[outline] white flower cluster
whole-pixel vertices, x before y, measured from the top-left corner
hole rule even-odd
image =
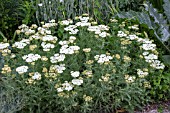
[[[114,59],[110,56],[105,54],[100,54],[102,55],[98,55],[94,56],[95,60],[97,60],[98,63],[102,64],[106,62],[108,62],[112,59]]]
[[[158,59],[158,56],[154,54],[143,54],[146,61],[148,62],[152,62],[152,60],[154,60]]]
[[[100,25],[96,26],[89,26],[87,30],[90,31],[96,32],[94,33],[96,34],[103,38],[107,36],[109,36],[109,35],[106,31],[110,30],[109,29],[109,27],[104,25]]]
[[[75,25],[69,25],[69,26],[64,28],[65,31],[69,31],[69,34],[77,34],[79,30],[75,28],[77,28],[77,26]]]
[[[118,32],[117,36],[120,37],[127,37],[127,34],[122,31],[118,31]]]
[[[72,84],[80,86],[78,85],[80,85],[84,82],[83,81],[82,79],[73,79],[72,82]]]
[[[59,45],[63,46],[66,45],[70,44],[70,42],[66,40],[62,41],[59,41]]]
[[[135,81],[136,77],[134,76],[125,75],[125,81],[128,83],[133,83]]]
[[[50,34],[48,29],[47,31],[46,28],[41,27],[37,27],[39,28],[37,29],[39,34],[42,35]]]
[[[75,43],[74,42],[76,39],[76,37],[74,36],[70,36],[69,38],[69,42],[71,43]]]
[[[27,35],[27,36],[35,33],[35,30],[29,29],[25,31],[25,35]]]
[[[64,20],[60,22],[58,22],[62,25],[68,25],[73,23],[73,20],[69,19],[68,20]]]
[[[42,39],[42,38],[39,33],[35,33],[35,34],[30,36],[29,39],[31,40],[36,39],[34,40]]]
[[[43,51],[51,51],[49,50],[55,47],[55,45],[50,43],[42,42],[41,45],[43,49]]]
[[[144,38],[139,38],[138,36],[134,34],[135,35],[129,35],[125,33],[122,31],[118,31],[118,32],[117,36],[120,37],[126,37],[127,39],[134,40],[138,42],[142,43],[141,49],[142,47],[143,51],[144,49],[145,51],[143,54],[144,57],[146,62],[150,63],[150,66],[156,69],[164,69],[165,67],[165,65],[158,60],[158,55],[152,54],[154,53],[151,53],[156,51],[157,53],[156,48],[156,44],[153,44],[153,41],[148,39],[149,38],[142,39]]]
[[[32,77],[33,80],[40,80],[41,78],[41,74],[39,72],[35,72],[33,76]]]
[[[156,69],[164,69],[165,67],[166,66],[162,63],[160,63],[162,62],[158,60],[158,56],[152,53],[149,54],[149,52],[144,52],[143,55],[145,59],[146,62],[150,63],[150,66]]]
[[[65,55],[64,54],[60,54],[56,53],[58,54],[54,54],[54,56],[51,56],[50,59],[51,63],[55,63],[59,62],[64,61],[65,57]]]
[[[0,50],[1,50],[5,49],[9,47],[9,43],[6,43],[0,42]]]
[[[80,73],[79,71],[72,71],[70,72],[72,77],[77,78],[75,77],[79,77]]]
[[[26,73],[28,69],[28,66],[21,66],[16,68],[16,72],[18,72],[20,74]]]
[[[19,33],[18,34],[21,32],[22,33],[24,33],[28,31],[29,29],[29,27],[27,25],[23,24],[18,27],[19,31],[18,29]]]
[[[57,88],[58,93],[59,92],[62,92],[64,90],[69,91],[73,89],[73,85],[69,83],[67,82],[69,81],[64,81],[66,82],[62,84],[62,87]]]
[[[33,54],[31,53],[27,55],[25,55],[21,58],[24,58],[22,59],[29,63],[36,61],[41,58],[41,56],[37,54]]]
[[[47,41],[55,43],[58,39],[56,36],[48,35],[46,35],[42,37],[42,41],[46,42]]]
[[[22,39],[21,41],[17,42],[16,42],[11,46],[14,47],[15,47],[19,49],[22,49],[29,44],[30,44],[30,40],[28,39]]]
[[[143,49],[147,51],[149,50],[153,50],[151,51],[156,50],[156,44],[146,43],[145,42],[142,46]]]
[[[73,46],[63,45],[60,49],[60,53],[63,54],[73,54],[77,52],[80,48],[79,46]]]
[[[71,91],[74,87],[74,85],[81,86],[79,85],[83,84],[83,79],[82,78],[78,79],[73,79],[70,84],[68,81],[64,81],[66,82],[62,84],[62,87],[58,87],[57,90],[57,92],[61,92],[65,90],[67,91]]]
[[[125,37],[131,40],[134,40],[140,38],[136,35],[135,34],[131,35],[127,35],[129,36]]]
[[[59,65],[51,65],[50,67],[50,71],[56,72],[59,73],[63,73],[63,72],[66,68],[65,69],[65,64],[61,64]]]
[[[84,17],[80,16],[77,18],[81,21],[79,22],[78,22],[74,25],[78,26],[82,26],[80,27],[87,26],[91,26],[91,23],[87,21],[89,21],[89,17]]]
[[[144,71],[140,69],[137,69],[137,73],[141,79],[142,78],[143,78],[149,74],[148,71]]]
[[[138,30],[139,30],[139,25],[135,25],[131,26],[128,26],[129,29]]]
[[[8,43],[6,43],[0,42],[0,53],[2,53],[2,56],[7,56],[9,52],[10,54],[11,52],[12,51],[8,48],[10,44]]]

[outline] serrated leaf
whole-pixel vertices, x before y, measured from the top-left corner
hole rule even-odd
[[[137,20],[141,23],[139,24],[144,24],[149,25],[147,26],[151,29],[153,29],[155,25],[151,20],[149,16],[146,12],[140,12],[130,11],[128,12],[121,12],[116,15],[117,16],[120,18],[128,18]]]
[[[158,24],[160,27],[159,28],[159,32],[160,30],[162,35],[160,39],[164,42],[169,40],[170,35],[169,28],[167,25],[168,25],[167,22],[167,21],[163,16],[162,14],[158,13],[157,9],[155,9],[152,5],[152,3],[151,5],[148,1],[146,4],[144,4],[146,10],[149,12],[150,16],[152,16],[154,18],[154,22]]]

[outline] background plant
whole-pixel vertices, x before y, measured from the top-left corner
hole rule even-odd
[[[20,23],[19,24],[19,20],[17,12],[18,12],[17,8],[18,8],[21,1],[17,0],[19,1],[7,0],[1,0],[0,5],[0,11],[1,9],[0,15],[0,19],[1,17],[0,22],[0,30],[4,35],[5,37],[9,37],[13,36],[13,34],[16,28]],[[4,36],[0,35],[0,39],[4,38],[2,37]]]
[[[16,0],[18,1],[10,0],[1,0],[0,5],[0,11],[1,9],[0,16],[0,40],[1,42],[3,38],[5,38],[9,40],[12,39],[15,34],[14,33],[18,26],[23,23],[28,24],[36,21],[33,18],[34,11],[33,6],[29,0]]]

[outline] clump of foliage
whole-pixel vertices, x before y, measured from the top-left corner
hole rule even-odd
[[[115,0],[115,4],[116,3],[119,10],[122,11],[130,11],[128,10],[141,11],[143,9],[142,4],[143,4],[143,0]]]
[[[17,10],[17,6],[18,8],[20,3],[19,0],[16,1],[12,0],[1,0],[0,5],[0,30],[6,37],[10,37],[14,35],[13,34],[16,29],[19,24]],[[2,35],[0,35],[0,39],[2,39]]]
[[[22,109],[24,104],[24,95],[23,95],[21,91],[20,93],[20,88],[15,87],[16,84],[14,82],[11,77],[3,77],[4,78],[0,78],[0,112],[3,113],[12,113],[18,111]],[[1,75],[0,76],[2,77]]]
[[[16,0],[18,1],[12,0],[1,0],[0,5],[0,27],[0,41],[4,40],[2,39],[7,39],[9,40],[15,37],[15,33],[14,33],[18,26],[23,23],[26,24],[28,24],[36,21],[33,19],[35,11],[33,5],[29,0]]]
[[[47,23],[41,22],[41,26],[38,27],[36,24],[31,25],[30,27],[24,24],[20,26],[16,31],[20,39],[11,43],[3,42],[0,43],[0,50],[4,59],[4,65],[0,72],[5,76],[11,77],[16,84],[15,87],[19,88],[24,94],[24,106],[21,111],[25,113],[30,112],[36,112],[40,113],[48,111],[49,112],[55,112],[66,113],[70,111],[77,113],[78,112],[84,113],[91,112],[91,113],[96,112],[110,113],[116,110],[124,109],[132,113],[136,107],[141,108],[142,106],[150,101],[150,91],[155,87],[152,83],[152,79],[163,74],[165,66],[159,59],[159,53],[153,40],[150,40],[145,33],[140,33],[138,25],[128,20],[121,20],[111,19],[108,25],[100,25],[85,14],[83,16],[79,16],[74,19],[63,20],[56,23],[55,20],[51,20]]]

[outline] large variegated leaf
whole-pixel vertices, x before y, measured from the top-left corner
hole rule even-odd
[[[164,6],[163,4],[164,12],[170,24],[170,0],[164,0]]]
[[[120,18],[128,18],[137,20],[141,23],[139,24],[144,24],[149,25],[147,26],[151,29],[153,29],[155,25],[151,20],[149,16],[146,12],[140,12],[130,11],[128,12],[121,12],[116,15],[117,16]]]
[[[167,23],[167,21],[163,16],[162,14],[158,13],[157,9],[155,9],[152,5],[152,3],[151,5],[148,1],[145,5],[144,3],[145,7],[145,9],[149,12],[150,16],[152,16],[154,18],[154,22],[158,24],[160,26],[159,29],[160,33],[161,31],[162,36],[160,38],[163,42],[168,41],[170,37],[169,27]]]

